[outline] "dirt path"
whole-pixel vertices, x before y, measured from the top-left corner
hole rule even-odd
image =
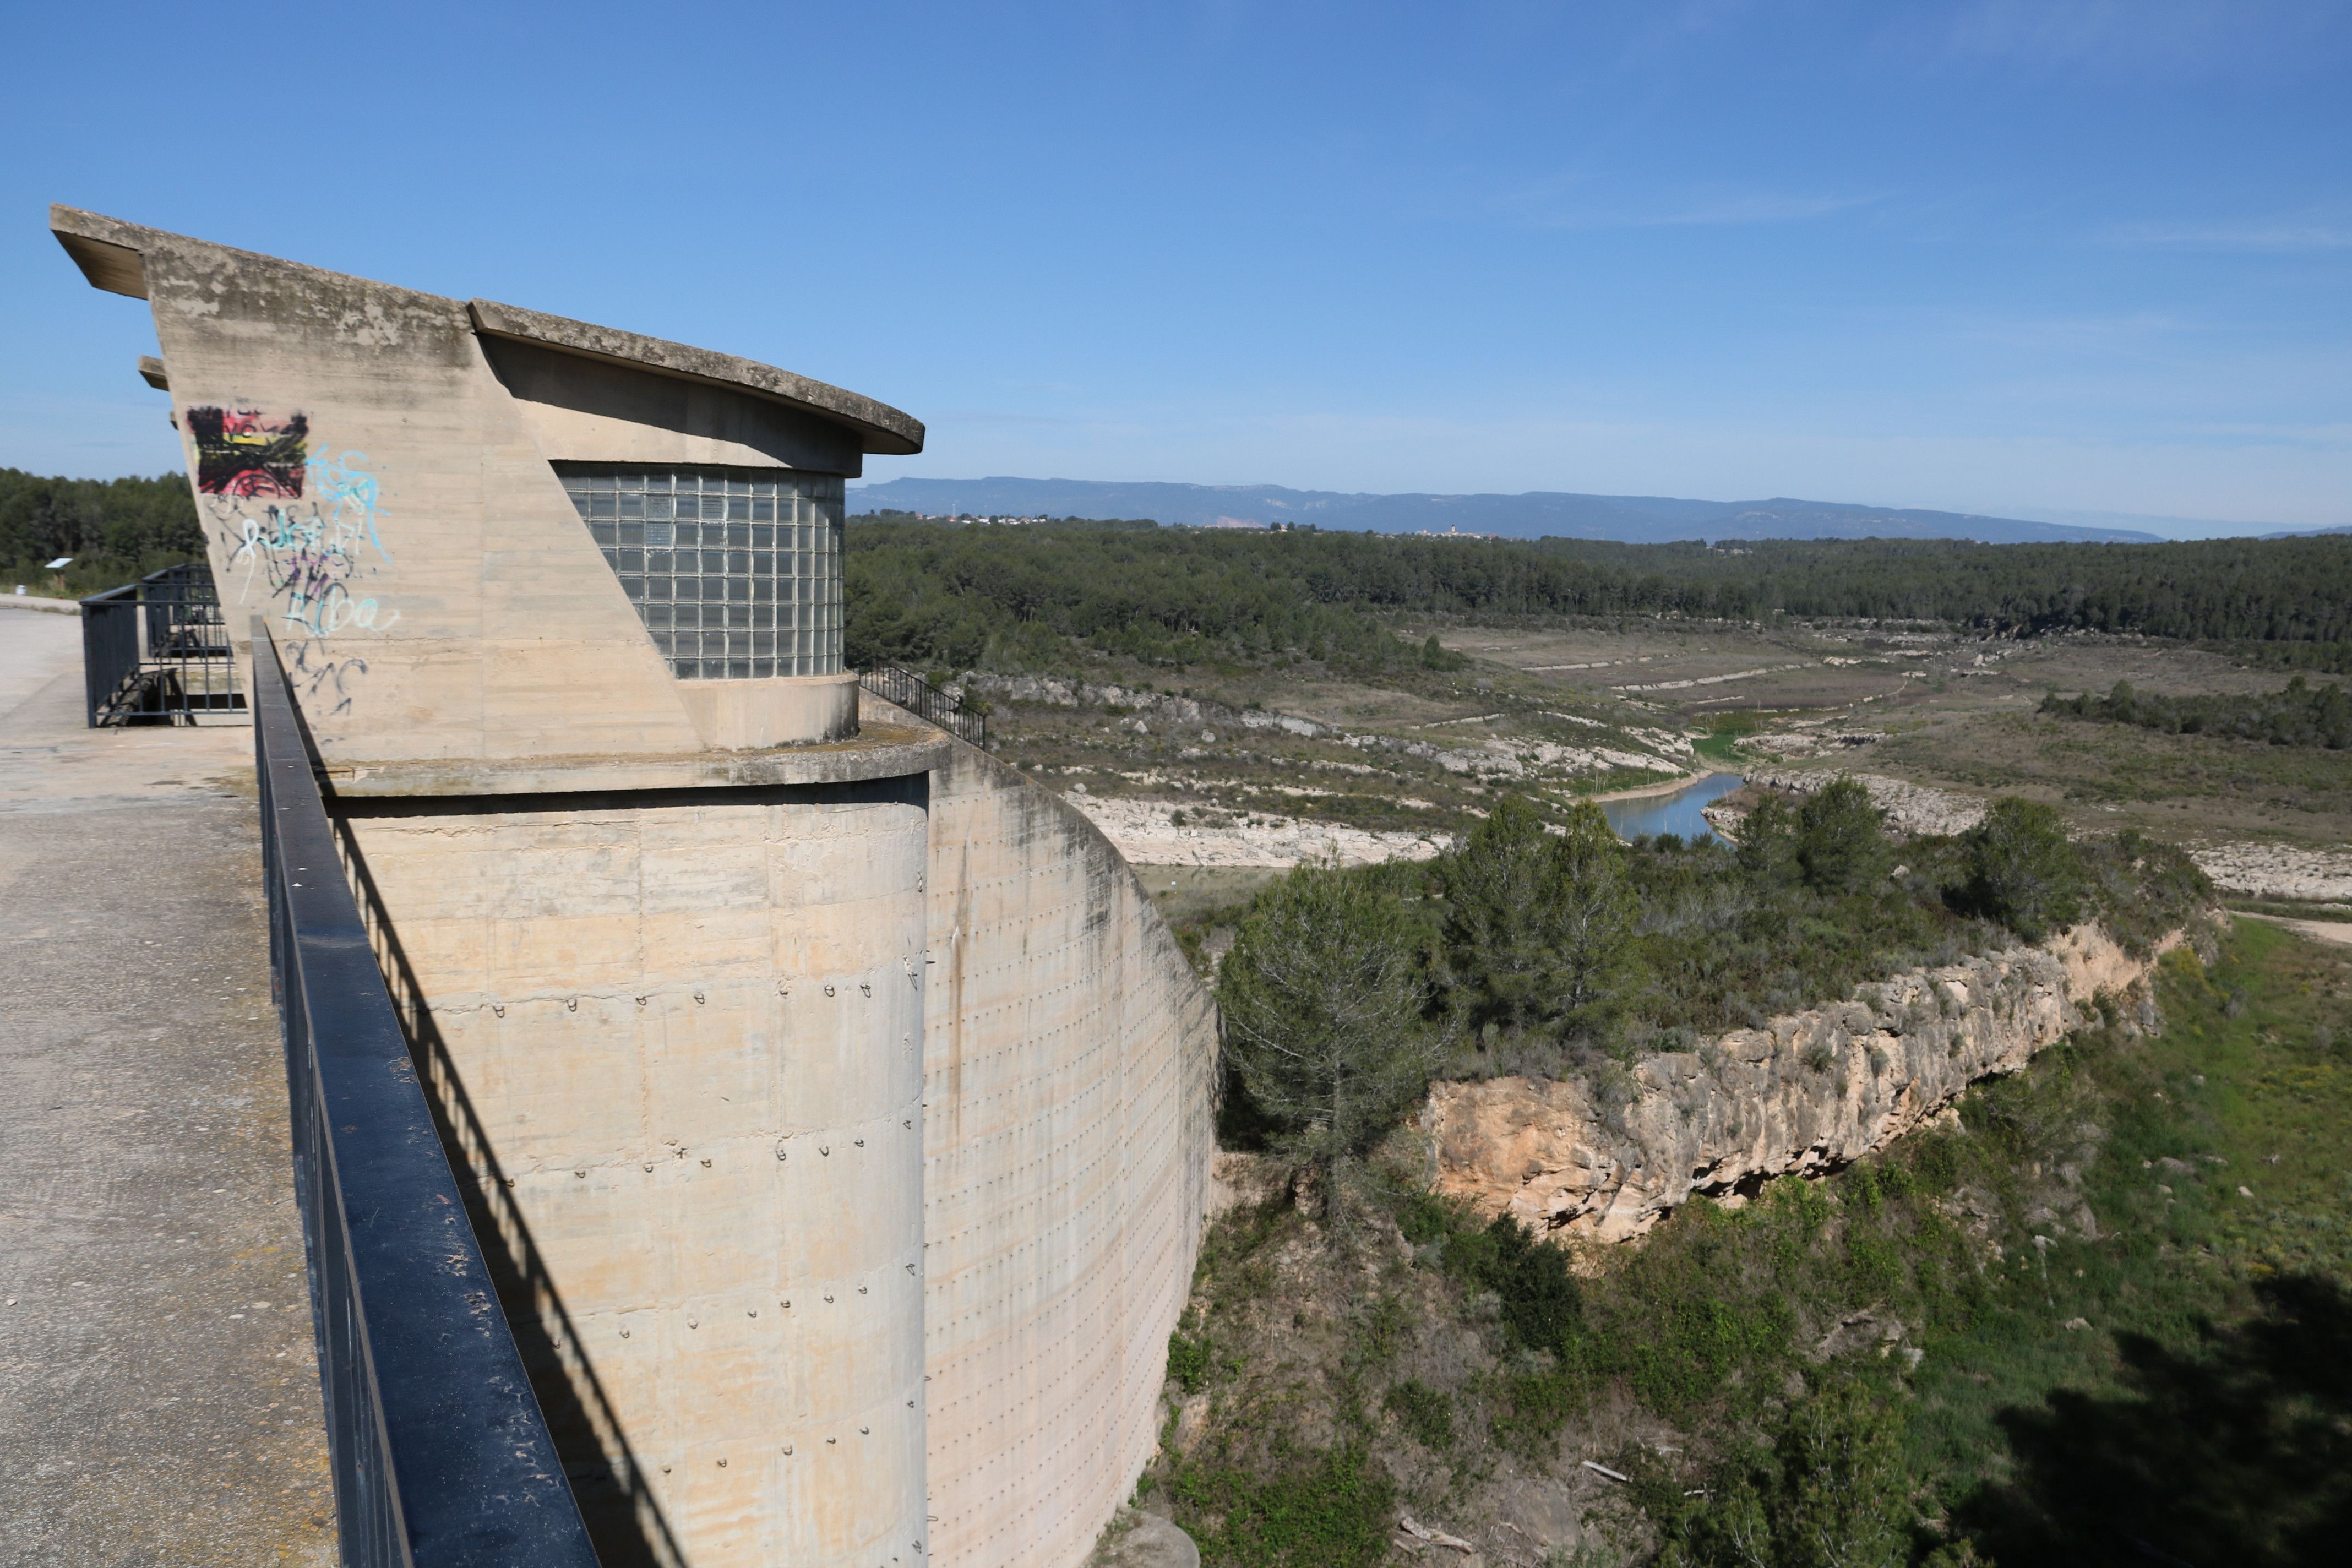
[[[2352,947],[2352,921],[2335,921],[2296,919],[2248,912],[2239,912],[2233,918],[2259,920],[2291,931],[2322,943]]]

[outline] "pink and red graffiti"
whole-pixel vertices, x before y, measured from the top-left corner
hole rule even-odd
[[[302,495],[307,461],[307,416],[299,412],[278,420],[251,409],[226,409],[209,405],[188,410],[189,429],[196,449],[196,488],[202,493],[243,498],[263,497],[299,498]]]

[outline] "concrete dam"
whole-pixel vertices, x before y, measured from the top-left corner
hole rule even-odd
[[[422,294],[61,207],[51,228],[93,286],[149,302],[161,353],[138,370],[171,397],[242,690],[283,690],[339,864],[538,1414],[598,1563],[813,1568],[1068,1568],[1083,1560],[1151,1454],[1167,1343],[1188,1290],[1208,1200],[1216,1047],[1213,1005],[1125,861],[1087,820],[976,748],[865,690],[843,659],[843,488],[868,455],[919,452],[922,425],[872,399],[748,360],[496,303]],[[362,1381],[395,1371],[377,1344]]]

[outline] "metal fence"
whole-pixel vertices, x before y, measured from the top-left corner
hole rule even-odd
[[[977,746],[986,747],[985,718],[978,708],[939,689],[919,674],[897,667],[883,667],[860,673],[861,687]]]
[[[235,689],[235,661],[209,567],[185,563],[159,571],[132,583],[81,600],[88,721],[90,727],[139,723],[194,723],[200,715],[226,716],[246,710],[245,696]]]
[[[341,1550],[345,1568],[594,1568],[598,1562],[504,1315],[343,868],[314,773],[314,759],[266,622],[255,619],[255,742],[274,984],[284,1034],[298,1195],[301,1205]]]

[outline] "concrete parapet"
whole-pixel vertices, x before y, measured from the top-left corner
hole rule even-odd
[[[719,751],[759,750],[813,742],[833,742],[856,734],[858,675],[852,670],[845,674],[681,683],[679,689],[705,747]]]

